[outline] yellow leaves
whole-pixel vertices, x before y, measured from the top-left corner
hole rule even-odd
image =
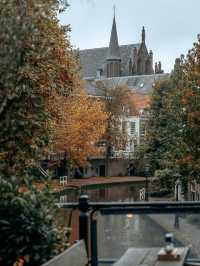
[[[31,166],[35,165],[35,160],[33,159],[27,159],[25,162],[25,163],[27,166]]]
[[[107,116],[103,110],[102,103],[90,97],[81,89],[78,94],[74,94],[70,96],[66,97],[55,95],[54,100],[55,101],[59,102],[56,109],[57,113],[57,117],[52,122],[54,131],[53,134],[53,147],[56,152],[62,151],[66,151],[71,159],[80,165],[86,164],[88,157],[97,154],[98,151],[94,144],[99,140],[105,131],[105,128]]]
[[[32,143],[34,144],[30,145],[32,149],[35,149],[33,150],[37,149],[37,144],[36,143]]]
[[[192,100],[190,99],[194,97],[194,92],[192,90],[188,90],[183,94],[182,98],[182,102],[183,104],[187,104]]]
[[[0,160],[4,160],[6,157],[8,153],[6,152],[1,152],[0,155]]]

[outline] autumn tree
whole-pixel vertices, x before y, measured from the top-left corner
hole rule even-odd
[[[77,87],[79,83],[79,78],[77,78],[78,67],[70,43],[66,37],[69,27],[61,27],[58,22],[57,14],[62,3],[62,8],[65,1],[53,0],[36,0],[20,1],[13,0],[9,1],[1,1],[0,6],[0,48],[1,46],[0,59],[1,64],[0,71],[0,153],[1,158],[0,165],[0,174],[8,177],[13,175],[22,176],[26,174],[28,167],[38,159],[44,147],[48,145],[49,131],[49,121],[57,115],[54,111],[57,103],[52,101],[56,93],[57,94],[67,95]]]
[[[178,99],[180,99],[178,104],[180,108],[179,116],[176,116],[177,120],[178,128],[181,136],[179,136],[177,143],[177,151],[175,154],[173,151],[173,157],[172,157],[174,164],[178,165],[181,177],[186,183],[190,180],[195,180],[199,181],[200,163],[200,138],[199,134],[200,130],[200,122],[199,118],[200,112],[200,50],[200,36],[198,36],[198,41],[194,43],[194,47],[189,51],[187,56],[184,61],[182,58],[183,64],[181,67],[181,83],[178,89],[179,96]],[[173,106],[177,105],[176,101]]]
[[[55,227],[53,214],[56,208],[50,195],[47,191],[37,191],[29,181],[31,179],[28,173],[30,166],[37,163],[41,158],[44,148],[48,146],[52,133],[52,121],[59,118],[56,111],[61,101],[53,101],[59,96],[65,99],[79,87],[80,81],[78,73],[79,68],[69,41],[66,35],[70,28],[60,26],[57,17],[61,4],[63,8],[64,1],[54,0],[28,0],[24,1],[10,0],[1,0],[0,5],[0,61],[1,65],[0,70],[0,179],[1,186],[0,195],[0,233],[1,237],[0,252],[0,265],[11,266],[21,259],[27,258],[26,265],[40,265],[53,256],[59,243],[58,232]],[[26,182],[27,188],[27,193],[20,192],[21,181]]]
[[[105,146],[105,164],[106,176],[110,175],[109,174],[109,161],[113,151],[124,150],[126,146],[128,141],[128,137],[126,129],[126,125],[123,121],[125,117],[135,114],[135,110],[132,98],[133,97],[131,92],[127,86],[121,85],[112,84],[111,82],[101,81],[96,81],[96,85],[99,90],[101,95],[101,99],[104,104],[105,111],[108,115],[107,120],[106,131],[103,138],[105,141],[106,148]]]
[[[88,96],[84,90],[80,88],[80,90],[66,98],[58,96],[56,100],[60,103],[60,108],[58,108],[59,118],[53,121],[52,127],[53,131],[52,146],[54,152],[66,152],[68,159],[73,165],[82,166],[87,165],[89,156],[90,157],[98,154],[98,150],[95,144],[101,138],[105,131],[107,115],[103,110],[103,104],[99,100],[92,97]]]

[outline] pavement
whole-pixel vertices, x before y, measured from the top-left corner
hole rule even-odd
[[[50,185],[50,189],[54,192],[60,192],[74,187],[76,188],[87,187],[96,185],[113,184],[131,183],[138,182],[144,182],[146,179],[144,177],[134,176],[126,176],[124,177],[96,177],[77,179],[72,179],[68,180],[68,182],[63,185],[61,185],[58,179],[56,180],[52,180],[49,185]],[[37,183],[37,186],[41,186],[41,183]]]
[[[68,181],[70,182],[66,185],[69,186],[69,187],[74,185],[75,186],[79,187],[89,185],[103,184],[120,183],[138,182],[142,182],[146,180],[145,179],[144,177],[131,176],[128,177],[94,177],[82,179],[73,179]]]

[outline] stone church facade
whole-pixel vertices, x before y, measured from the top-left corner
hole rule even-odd
[[[119,45],[118,41],[118,37],[115,17],[114,15],[113,21],[110,39],[109,47],[80,50],[80,59],[82,76],[85,78],[89,78],[93,77],[100,78],[107,78],[127,76],[146,75],[150,75],[155,73],[159,74],[163,73],[161,66],[161,62],[155,64],[155,70],[153,64],[153,52],[148,50],[146,45],[145,34],[145,28],[142,29],[141,43],[126,45]]]

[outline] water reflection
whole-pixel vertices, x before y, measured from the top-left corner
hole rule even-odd
[[[166,231],[146,215],[134,215],[131,218],[125,215],[121,215],[113,216],[115,215],[104,216],[98,215],[98,233],[99,253],[100,257],[107,258],[118,258],[130,247],[157,247],[164,246],[165,244],[164,238]]]
[[[61,203],[68,202],[74,202],[78,201],[80,194],[86,194],[88,195],[90,200],[93,201],[138,201],[139,199],[139,190],[144,187],[144,183],[142,182],[137,182],[139,183],[130,184],[132,183],[127,184],[109,185],[108,184],[86,188],[69,190],[60,194],[60,201]]]
[[[167,232],[172,232],[175,237],[175,245],[182,246],[188,246],[192,244],[191,255],[195,257],[200,254],[200,215],[180,215],[176,214],[166,215],[134,215],[130,216],[124,215],[109,215],[103,216],[98,213],[98,249],[99,257],[104,258],[118,258],[130,247],[161,247],[165,245],[164,237]],[[135,183],[137,184],[109,185],[105,185],[98,187],[92,187],[83,189],[82,192],[88,194],[91,201],[127,201],[131,202],[139,200],[139,191],[144,187],[144,183]],[[62,194],[60,200],[63,202],[67,202],[78,201],[81,190],[72,190]],[[73,236],[73,241],[78,238],[78,234],[77,230],[78,226],[78,211],[74,216],[72,228]]]

